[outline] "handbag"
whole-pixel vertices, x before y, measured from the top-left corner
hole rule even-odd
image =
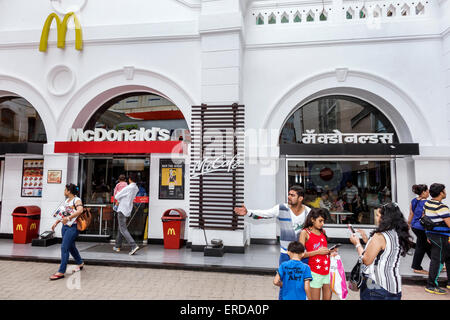
[[[420,224],[423,226],[425,230],[429,231],[433,230],[436,225],[431,218],[425,215],[423,215],[419,220]]]
[[[362,258],[360,257],[350,273],[350,279],[348,283],[348,288],[353,291],[358,291],[362,284],[364,278],[362,272]]]
[[[89,208],[83,208],[83,212],[77,217],[77,227],[78,231],[84,231],[88,228],[90,224],[92,219],[92,215]]]

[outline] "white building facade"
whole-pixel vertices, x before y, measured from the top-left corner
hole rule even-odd
[[[424,1],[356,1],[338,0],[316,1],[184,0],[144,1],[90,0],[41,0],[35,1],[15,0],[0,3],[0,109],[9,109],[2,113],[2,127],[19,128],[21,121],[9,122],[11,112],[20,113],[9,102],[24,99],[36,112],[45,129],[45,139],[30,139],[30,128],[40,131],[31,119],[28,123],[28,137],[1,140],[0,194],[1,204],[0,234],[9,235],[13,233],[12,211],[19,205],[38,205],[41,209],[40,232],[47,231],[54,222],[51,214],[61,201],[65,183],[75,183],[87,192],[86,172],[101,170],[100,159],[109,159],[107,164],[125,163],[130,171],[141,170],[147,200],[139,214],[145,217],[135,226],[144,233],[142,240],[163,240],[161,216],[166,209],[183,208],[189,218],[189,152],[174,154],[156,151],[140,153],[142,163],[133,167],[130,155],[115,156],[101,151],[87,155],[83,152],[58,152],[54,146],[70,139],[72,129],[88,128],[106,110],[117,110],[115,103],[140,96],[163,101],[152,106],[161,111],[180,111],[189,130],[193,105],[245,105],[246,146],[244,202],[247,208],[268,208],[287,201],[287,189],[295,183],[304,186],[312,203],[321,194],[329,192],[330,197],[344,197],[345,182],[349,180],[359,188],[361,208],[356,214],[354,222],[373,229],[373,202],[397,201],[407,217],[412,184],[438,182],[450,185],[450,2],[446,0]],[[315,129],[317,134],[326,134],[337,130],[345,134],[373,134],[392,133],[394,137],[387,145],[406,152],[389,152],[380,144],[372,151],[354,144],[356,149],[336,148],[323,144],[307,149],[301,141],[307,129]],[[244,230],[206,230],[208,238],[221,238],[227,247],[242,248],[252,240],[274,241],[278,235],[276,220],[258,221],[246,219]],[[169,200],[160,197],[160,159],[184,159],[185,168],[183,198]],[[76,24],[70,19],[64,48],[58,47],[55,21],[50,28],[47,51],[39,51],[44,22],[52,12],[62,19],[68,12],[74,12],[82,29],[82,49],[76,50]],[[43,159],[41,197],[22,197],[24,159]],[[348,236],[340,215],[332,214],[327,235],[338,238]],[[186,225],[185,239],[193,245],[204,245],[203,231]],[[99,217],[98,235],[114,235],[113,221]],[[48,170],[61,171],[61,183],[49,183]],[[19,146],[7,147],[6,143],[28,143],[27,147]],[[94,167],[88,169],[90,159]]]

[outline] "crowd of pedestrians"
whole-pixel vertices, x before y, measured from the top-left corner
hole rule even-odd
[[[411,268],[417,273],[429,276],[425,291],[434,294],[447,294],[446,290],[439,287],[438,277],[447,265],[447,280],[449,275],[448,267],[450,256],[450,209],[442,202],[446,197],[445,185],[436,183],[431,185],[429,191],[427,185],[413,185],[413,192],[418,196],[412,200],[407,220],[398,205],[390,201],[376,208],[375,215],[376,229],[368,236],[362,229],[352,233],[349,240],[354,245],[358,255],[359,273],[358,287],[361,300],[400,300],[402,296],[402,278],[400,272],[401,257],[405,257],[414,244],[412,234],[416,236],[415,251]],[[305,193],[301,186],[294,186],[289,189],[288,204],[280,204],[268,210],[249,210],[244,206],[234,209],[235,213],[257,219],[276,218],[280,226],[280,254],[279,267],[273,283],[280,288],[279,299],[328,300],[332,299],[332,291],[330,287],[330,257],[337,255],[337,249],[329,250],[326,232],[323,227],[329,215],[326,208],[309,208],[303,204]],[[422,260],[426,253],[430,258],[429,272],[422,267]],[[428,217],[432,222],[431,226],[423,227],[422,216]]]
[[[448,294],[445,289],[439,287],[438,279],[441,272],[446,270],[448,280],[449,276],[450,248],[450,209],[443,202],[446,197],[445,184],[434,183],[429,187],[423,184],[415,185],[411,188],[417,196],[411,201],[407,220],[397,204],[391,201],[378,207],[375,212],[376,229],[368,236],[362,229],[352,233],[349,240],[357,250],[360,280],[358,286],[361,300],[400,300],[402,296],[402,278],[400,274],[401,257],[405,256],[413,246],[412,235],[415,234],[415,249],[411,267],[414,272],[428,276],[425,292],[436,294]],[[292,186],[289,190],[287,203],[279,204],[268,210],[250,210],[243,205],[234,209],[235,214],[256,219],[276,218],[280,228],[280,250],[279,267],[273,283],[280,288],[279,299],[332,300],[332,291],[330,285],[330,258],[337,255],[337,248],[328,248],[328,239],[324,226],[329,214],[326,208],[310,208],[303,203],[305,195],[304,189],[299,186]],[[83,206],[78,194],[78,188],[72,184],[67,184],[64,193],[66,199],[62,210],[66,213],[52,225],[53,231],[59,223],[63,224],[62,230],[61,263],[59,270],[49,280],[63,279],[66,271],[69,255],[73,256],[77,265],[75,272],[83,269],[84,263],[75,245],[75,240],[78,235],[77,218],[83,211]],[[134,198],[138,192],[135,175],[130,174],[127,185],[122,175],[114,193],[115,209],[118,216],[119,229],[114,250],[120,251],[122,238],[126,239],[132,247],[130,255],[135,253],[139,249],[126,227],[126,219],[130,214]],[[423,268],[423,259],[426,254],[430,259],[428,271]]]

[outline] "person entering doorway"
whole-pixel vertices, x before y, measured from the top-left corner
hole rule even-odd
[[[139,248],[135,241],[129,232],[127,228],[127,218],[130,217],[133,206],[133,202],[139,190],[136,184],[136,175],[130,172],[128,180],[129,184],[115,195],[115,200],[118,201],[117,214],[119,228],[116,240],[116,244],[113,248],[113,251],[120,252],[122,244],[123,238],[130,244],[132,248],[128,255],[133,255]]]

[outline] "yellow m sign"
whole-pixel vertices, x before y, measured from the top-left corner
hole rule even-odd
[[[16,227],[16,231],[23,231],[23,228],[22,224],[18,224]]]
[[[34,223],[32,223],[30,227],[30,230],[35,230],[36,228],[36,224]]]
[[[172,235],[175,236],[176,235],[175,230],[174,228],[169,228],[167,233],[168,235]]]
[[[75,49],[82,50],[82,32],[80,23],[74,12],[68,12],[64,17],[61,23],[61,20],[56,13],[50,14],[45,21],[41,36],[40,42],[39,51],[44,52],[47,50],[48,39],[49,35],[50,27],[54,18],[56,20],[57,32],[57,48],[65,48],[65,41],[67,30],[67,25],[70,18],[72,16],[74,21],[75,27]]]

